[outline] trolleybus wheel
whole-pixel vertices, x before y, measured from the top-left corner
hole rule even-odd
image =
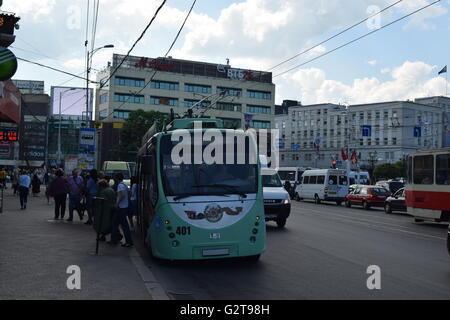
[[[414,221],[416,223],[422,223],[425,221],[422,219],[415,218]]]

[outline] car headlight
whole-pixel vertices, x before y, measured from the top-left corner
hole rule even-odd
[[[288,198],[284,200],[284,203],[285,205],[290,204],[290,198]]]

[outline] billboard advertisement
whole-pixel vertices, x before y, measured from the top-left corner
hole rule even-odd
[[[86,117],[86,88],[68,87],[51,87],[51,109],[53,115],[59,115],[61,110],[61,115],[76,115]],[[89,115],[89,120],[92,120],[93,102],[93,89],[89,89],[88,109]]]

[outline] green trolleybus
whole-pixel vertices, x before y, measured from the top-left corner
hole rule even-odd
[[[139,179],[138,204],[138,220],[146,243],[155,257],[170,260],[192,260],[243,257],[257,260],[265,250],[266,235],[262,186],[259,162],[255,138],[242,130],[234,130],[224,129],[222,120],[214,119],[185,118],[173,120],[162,132],[157,132],[155,124],[143,138],[142,147],[139,151],[137,167]]]

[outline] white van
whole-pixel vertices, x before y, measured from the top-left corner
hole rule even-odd
[[[349,175],[349,185],[369,185],[370,181],[370,176],[368,172],[362,171],[358,172],[352,171]]]
[[[304,172],[303,176],[302,183],[296,187],[296,192],[298,195],[299,200],[306,199],[314,200],[317,205],[322,201],[332,201],[340,205],[345,201],[345,198],[348,193],[348,187],[349,187],[347,174],[346,170],[324,169],[326,170],[309,170]]]
[[[276,221],[278,228],[283,228],[290,214],[291,208],[291,200],[289,194],[284,188],[281,180],[277,172],[277,171],[267,168],[267,160],[265,156],[260,156],[263,191],[265,217],[265,221]]]

